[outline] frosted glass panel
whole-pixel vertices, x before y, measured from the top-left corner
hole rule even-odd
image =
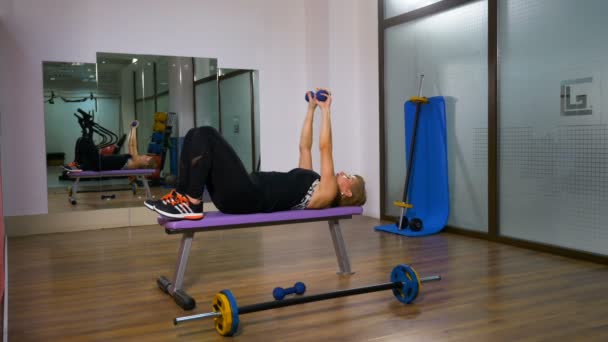
[[[165,95],[158,96],[157,99],[157,111],[160,112],[168,112],[169,110],[169,95],[167,94],[163,94]]]
[[[138,132],[138,140],[137,144],[139,153],[147,153],[151,133],[153,130],[155,109],[154,86],[155,88],[154,80],[155,66],[154,57],[138,56],[137,60],[135,76],[136,111],[139,123]]]
[[[143,60],[137,61],[137,69],[135,74],[136,90],[136,99],[140,99],[146,97],[154,95],[154,66],[153,62]]]
[[[224,79],[220,81],[221,121],[222,119],[222,134],[235,150],[241,159],[244,165],[249,172],[253,171],[252,140],[253,131],[251,125],[252,106],[251,105],[251,96],[250,73],[245,73],[237,76]]]
[[[608,145],[608,89],[601,84],[608,79],[608,23],[605,18],[608,8],[608,1],[592,0],[581,2],[563,0],[511,1],[499,1],[500,81],[499,85],[500,163],[500,232],[507,236],[602,254],[608,254]]]
[[[122,134],[120,127],[120,99],[116,98],[102,98],[97,100],[97,113],[95,117],[95,121],[100,125],[118,135]]]
[[[137,116],[138,119],[142,114],[143,116],[143,102],[141,101],[137,101],[135,104],[135,108]]]
[[[138,132],[138,151],[141,153],[146,153],[148,150],[148,146],[150,142],[150,138],[153,131],[155,110],[154,109],[154,100],[155,99],[151,98],[142,102],[138,101],[138,118],[139,123]],[[140,112],[139,108],[142,108]],[[139,105],[141,102],[141,107]]]
[[[437,2],[441,0],[384,0],[385,8],[385,18],[389,18],[398,15],[420,8],[424,7]]]
[[[411,97],[417,95],[417,75],[425,74],[423,96],[444,96],[446,100],[446,110],[448,137],[448,162],[450,190],[450,225],[478,231],[487,231],[487,27],[487,1],[477,1],[431,16],[390,28],[385,31],[385,117],[386,175],[385,214],[399,216],[399,209],[393,206],[392,201],[401,199],[406,171],[403,103]]]
[[[165,58],[160,58],[156,63],[156,93],[158,94],[169,91],[169,77],[168,60]]]
[[[194,79],[195,81],[203,79],[208,77],[217,75],[217,59],[201,58],[194,58],[194,71],[195,69]]]
[[[196,85],[195,90],[196,121],[196,126],[211,126],[219,130],[219,120],[218,99],[217,80],[213,80]]]

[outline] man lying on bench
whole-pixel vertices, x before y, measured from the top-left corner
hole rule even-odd
[[[214,204],[221,212],[229,214],[240,214],[281,211],[292,209],[320,209],[338,206],[361,206],[366,200],[365,183],[362,177],[341,172],[334,174],[332,150],[331,119],[330,109],[332,98],[330,92],[324,102],[314,98],[311,91],[306,117],[301,133],[299,167],[288,172],[254,172],[249,174],[236,153],[218,131],[211,127],[202,127],[191,129],[185,137],[181,154],[179,176],[176,189],[158,200],[145,200],[145,206],[165,217],[176,219],[198,220],[204,217],[202,202],[203,187],[206,187]],[[321,108],[322,120],[319,146],[321,157],[321,175],[313,171],[311,154],[314,112],[317,106]]]
[[[93,140],[88,137],[83,137],[78,140],[75,149],[75,161],[63,167],[67,172],[94,171],[125,170],[130,169],[156,169],[157,165],[157,161],[153,156],[147,155],[139,155],[137,147],[137,129],[139,122],[133,121],[131,125],[128,141],[128,154],[106,155],[100,154],[98,149]]]

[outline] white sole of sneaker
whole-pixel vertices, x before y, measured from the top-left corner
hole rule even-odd
[[[184,214],[172,214],[161,211],[157,209],[155,209],[156,212],[165,217],[184,220],[199,220],[203,218],[204,218],[204,214],[200,213]]]
[[[155,211],[155,207],[154,206],[149,204],[145,202],[144,201],[144,205],[149,209]]]

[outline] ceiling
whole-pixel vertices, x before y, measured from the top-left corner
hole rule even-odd
[[[119,91],[120,87],[120,70],[130,63],[125,63],[121,61],[115,64],[113,60],[112,63],[100,64],[98,65],[91,63],[53,62],[43,62],[43,84],[45,90],[64,90],[68,91],[81,90],[87,90],[94,91],[101,90],[113,92]]]
[[[154,62],[160,65],[159,67],[167,66],[168,57],[164,56],[153,56],[111,53],[99,53],[97,56],[98,63],[54,62],[43,62],[43,83],[45,91],[92,91],[119,94],[120,92],[121,70],[133,64],[133,57],[137,58],[140,66],[142,62],[150,64]]]
[[[113,53],[97,53],[97,63],[55,62],[43,62],[43,84],[45,92],[55,91],[56,93],[62,91],[67,92],[63,96],[68,96],[70,91],[88,92],[120,95],[121,90],[121,71],[126,67],[138,65],[145,68],[145,67],[156,63],[158,69],[157,80],[161,87],[168,85],[168,56],[123,54]],[[134,64],[134,58],[137,58],[137,64]]]

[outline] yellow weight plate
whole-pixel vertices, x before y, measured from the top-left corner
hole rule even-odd
[[[225,295],[221,293],[217,293],[214,298],[212,302],[212,307],[214,312],[220,312],[221,316],[214,319],[216,331],[223,336],[230,336],[232,329],[232,314],[230,304],[228,299]]]
[[[409,266],[411,270],[412,270],[416,277],[416,279],[418,283],[418,288],[420,292],[422,285],[420,284],[422,284],[420,280],[420,278],[418,274],[414,268],[410,266]]]

